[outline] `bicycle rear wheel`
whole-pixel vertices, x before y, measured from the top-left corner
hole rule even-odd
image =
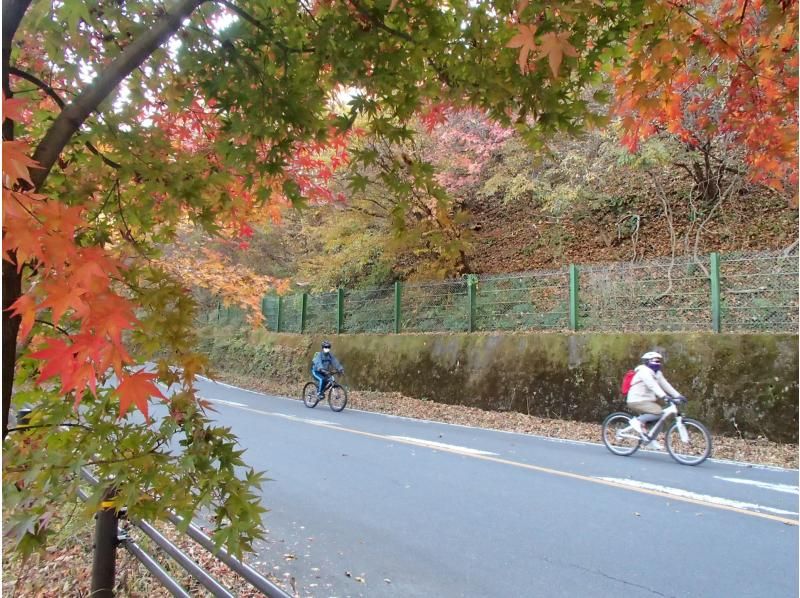
[[[679,463],[692,466],[700,464],[710,456],[712,448],[712,443],[710,434],[703,424],[698,421],[688,418],[682,418],[682,424],[685,430],[684,439],[682,436],[679,422],[675,421],[666,434],[666,448],[670,455]]]
[[[316,384],[312,382],[308,382],[303,388],[302,399],[306,407],[310,408],[314,408],[320,400],[317,393],[318,388]]]
[[[632,417],[630,414],[622,412],[616,412],[607,416],[602,426],[603,441],[608,450],[617,455],[622,456],[629,456],[636,452],[640,446],[641,440],[637,432],[631,428],[630,424]]]
[[[338,384],[334,384],[328,393],[328,402],[331,409],[336,412],[342,411],[345,407],[347,403],[347,392],[345,388]]]

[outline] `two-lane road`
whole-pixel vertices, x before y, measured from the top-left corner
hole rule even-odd
[[[614,457],[602,445],[571,442],[352,411],[333,414],[324,402],[311,411],[298,401],[263,395],[204,380],[199,382],[201,395],[215,403],[217,421],[232,426],[246,452],[246,461],[272,478],[264,486],[268,539],[254,560],[267,563],[276,575],[294,577],[301,596],[438,597],[606,596],[789,597],[798,596],[798,472],[710,460],[696,468],[678,465],[664,453],[641,451],[631,458]]]

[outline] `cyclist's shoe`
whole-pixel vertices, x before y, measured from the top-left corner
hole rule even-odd
[[[663,447],[660,442],[654,439],[645,445],[645,448],[655,450],[661,450],[664,448]]]
[[[630,421],[630,427],[636,432],[641,435],[645,435],[646,433],[642,425],[642,424],[638,418],[632,418]]]
[[[321,400],[324,398],[324,393],[317,393],[317,398]]]

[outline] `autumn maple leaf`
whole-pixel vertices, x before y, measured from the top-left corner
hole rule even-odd
[[[120,400],[120,418],[124,415],[133,403],[143,414],[145,419],[149,421],[148,409],[149,399],[152,397],[167,399],[153,382],[157,375],[140,371],[133,374],[123,377],[116,390]]]
[[[4,95],[2,102],[2,114],[4,119],[8,119],[16,121],[20,121],[23,119],[24,109],[28,103],[28,100],[17,98],[9,98]]]
[[[38,165],[38,163],[27,155],[28,146],[27,143],[21,140],[16,140],[12,141],[3,141],[2,146],[2,167],[3,173],[11,179],[12,184],[18,180],[23,180],[33,185],[30,178],[29,169]]]
[[[34,299],[29,295],[22,295],[10,306],[9,310],[12,315],[17,316],[21,316],[21,323],[19,331],[19,338],[23,339],[27,337],[33,326],[36,314],[36,304]]]
[[[537,49],[534,38],[537,28],[535,25],[517,24],[518,33],[506,44],[506,47],[513,48],[520,48],[519,56],[517,61],[520,67],[522,74],[528,73],[528,60],[529,54]]]
[[[568,42],[569,32],[563,32],[559,33],[551,32],[541,35],[538,58],[548,57],[550,67],[554,77],[557,78],[559,69],[564,55],[575,57],[579,56],[576,49]]]

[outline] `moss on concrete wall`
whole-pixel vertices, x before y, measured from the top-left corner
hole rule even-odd
[[[672,384],[690,399],[689,414],[702,420],[716,433],[748,437],[763,436],[775,441],[798,442],[798,336],[786,334],[597,334],[476,333],[463,334],[340,335],[331,337],[336,355],[347,369],[347,382],[352,388],[399,392],[412,397],[497,410],[513,410],[533,415],[598,422],[609,412],[623,405],[618,388],[623,372],[637,364],[641,353],[655,348],[666,356],[665,373]],[[298,391],[309,375],[310,360],[323,337],[219,329],[209,329],[202,346],[217,369],[297,383]]]

